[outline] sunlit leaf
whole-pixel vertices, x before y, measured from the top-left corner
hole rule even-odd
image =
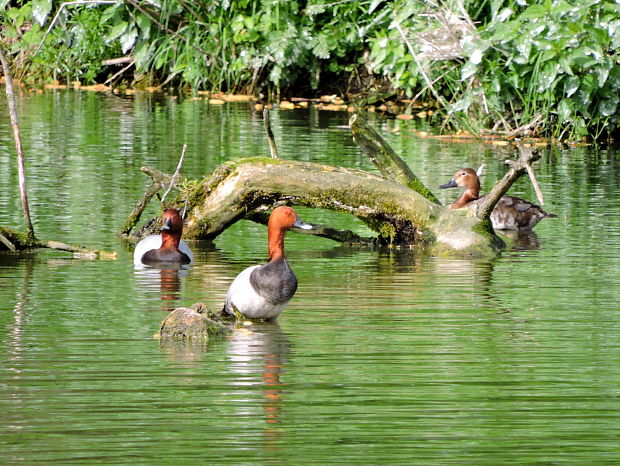
[[[477,65],[470,60],[465,63],[465,64],[461,69],[461,80],[465,81],[466,80],[476,73],[477,69],[478,69]]]
[[[598,106],[598,110],[601,115],[605,117],[611,116],[615,114],[618,106],[619,98],[615,95],[601,101]]]
[[[529,20],[542,19],[546,15],[547,11],[544,6],[537,4],[529,6],[526,10],[522,12],[520,16],[522,19]]]
[[[121,48],[123,53],[127,53],[134,46],[136,39],[138,35],[136,28],[132,28],[120,37]]]
[[[46,19],[52,7],[52,0],[36,0],[32,2],[32,14],[34,19],[41,25],[45,24]]]
[[[128,27],[128,23],[125,21],[121,21],[113,27],[107,37],[107,42],[111,42],[117,39],[123,34],[124,34]]]

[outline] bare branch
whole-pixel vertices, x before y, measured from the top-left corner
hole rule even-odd
[[[278,153],[277,148],[272,130],[270,124],[269,109],[265,107],[263,110],[263,115],[264,125],[269,144],[270,152],[272,158],[278,158]]]
[[[540,154],[531,150],[530,148],[526,148],[523,144],[518,145],[520,152],[520,156],[518,160],[511,163],[511,167],[501,180],[495,185],[489,194],[485,198],[483,202],[477,205],[476,216],[481,219],[489,219],[491,214],[497,203],[506,193],[515,181],[527,170],[527,166],[540,158]]]
[[[184,161],[187,145],[188,144],[184,144],[182,150],[181,156],[175,171],[171,179],[168,187],[161,199],[161,203],[163,204],[166,197],[175,185]]]
[[[17,152],[18,162],[18,179],[20,194],[26,227],[26,234],[30,237],[35,238],[34,230],[31,218],[27,195],[26,184],[24,156],[19,127],[19,123],[16,106],[13,85],[8,60],[3,49],[2,44],[0,44],[0,61],[2,65],[6,83],[6,91],[10,117],[12,125],[15,144]]]
[[[0,242],[4,244],[10,251],[15,252],[16,250],[15,244],[14,246],[13,243],[1,233],[0,234]]]

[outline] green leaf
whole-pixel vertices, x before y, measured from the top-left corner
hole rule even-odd
[[[114,26],[106,38],[107,42],[111,42],[119,38],[126,31],[128,27],[128,23],[126,21],[122,21],[120,22]]]
[[[44,25],[47,17],[52,7],[52,0],[36,0],[32,2],[32,13],[33,17],[40,25]]]
[[[127,53],[130,49],[131,50],[135,43],[138,35],[136,28],[132,28],[129,30],[120,37],[121,49],[123,53]]]
[[[528,20],[532,20],[541,19],[545,17],[547,13],[546,8],[541,5],[536,4],[530,6],[524,11],[521,13],[520,18]]]
[[[461,69],[461,80],[465,81],[466,80],[475,74],[478,68],[477,65],[470,60],[469,59]]]
[[[570,58],[574,64],[582,68],[588,68],[596,64],[597,60],[589,53],[586,53],[586,48],[580,47],[582,48],[576,49],[571,55],[570,53]]]
[[[118,10],[121,5],[121,3],[119,2],[105,9],[102,14],[100,18],[100,24],[104,24],[106,23],[116,16]],[[142,17],[143,16],[138,16],[138,18]]]
[[[574,106],[573,102],[569,99],[563,99],[558,106],[557,111],[560,119],[560,123],[564,122],[569,120],[574,110]]]

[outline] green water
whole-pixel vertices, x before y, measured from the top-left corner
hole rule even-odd
[[[46,250],[22,256],[0,253],[0,463],[179,463],[183,461],[246,464],[360,463],[365,464],[616,464],[620,462],[620,181],[616,150],[570,147],[546,153],[535,167],[546,197],[546,208],[559,217],[541,221],[534,234],[494,261],[444,260],[401,251],[345,247],[324,239],[288,234],[286,254],[300,281],[298,293],[277,322],[238,329],[229,339],[207,345],[163,344],[152,338],[169,309],[202,301],[217,310],[233,277],[246,266],[266,260],[265,228],[244,220],[212,242],[193,242],[196,261],[185,273],[133,270],[130,248],[115,235],[148,183],[139,166],[149,165],[172,173],[184,144],[188,144],[184,175],[200,178],[228,159],[269,154],[260,116],[244,105],[209,107],[203,102],[138,97],[132,100],[83,93],[59,92],[19,97],[30,197],[37,236],[120,252],[117,261],[90,261]],[[488,164],[484,190],[505,171],[506,149],[482,144],[458,144],[414,137],[408,123],[376,119],[371,122],[445,203],[458,193],[435,190],[460,167]],[[304,111],[272,112],[272,123],[282,157],[374,170],[352,142],[346,124],[349,114]],[[12,135],[5,111],[0,116],[0,225],[22,227]],[[303,220],[366,231],[354,218],[299,208]],[[535,194],[524,178],[510,192],[534,200]]]

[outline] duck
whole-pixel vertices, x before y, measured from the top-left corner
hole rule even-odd
[[[234,315],[238,313],[249,319],[258,319],[275,320],[283,311],[296,292],[298,284],[296,276],[290,267],[284,255],[284,240],[285,234],[290,228],[313,229],[312,225],[303,222],[292,208],[287,206],[281,206],[274,209],[270,215],[268,223],[268,241],[269,259],[267,263],[248,267],[238,274],[228,289],[222,314]]]
[[[188,264],[193,262],[193,253],[185,241],[181,240],[183,228],[183,221],[177,209],[171,208],[164,211],[162,218],[161,235],[150,235],[142,239],[137,245],[134,251],[134,264],[139,266],[160,263],[165,263]]]
[[[547,212],[537,205],[523,199],[511,196],[503,196],[496,205],[490,217],[494,229],[520,231],[531,231],[542,218],[558,217],[557,215]],[[440,189],[459,187],[464,189],[460,197],[448,207],[452,209],[459,209],[465,207],[471,208],[482,202],[486,196],[479,197],[480,187],[480,181],[476,171],[471,168],[462,168],[457,171],[449,182],[440,186]]]

